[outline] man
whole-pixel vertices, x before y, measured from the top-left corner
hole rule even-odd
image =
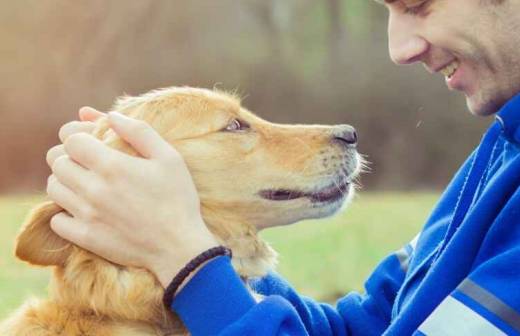
[[[429,72],[443,72],[448,86],[465,94],[470,112],[480,116],[497,114],[496,119],[484,136],[481,143],[456,174],[417,239],[402,250],[387,257],[375,270],[366,283],[366,294],[351,293],[339,300],[335,308],[298,296],[279,276],[271,275],[251,285],[267,298],[256,304],[230,265],[229,257],[218,257],[201,266],[185,281],[172,306],[194,335],[506,335],[520,335],[520,94],[520,0],[386,0],[389,16],[388,28],[390,56],[397,65],[422,62]],[[155,273],[165,287],[190,260],[216,244],[202,221],[195,190],[181,157],[145,124],[111,112],[109,117],[115,131],[138,150],[147,159],[136,159],[115,152],[82,132],[91,129],[91,122],[101,113],[86,107],[79,112],[83,121],[66,124],[59,132],[64,145],[49,150],[48,159],[54,174],[49,178],[48,191],[52,199],[65,208],[72,216],[61,213],[52,218],[51,227],[60,235],[117,263],[145,267]],[[102,160],[117,169],[123,176],[108,176],[95,165]],[[155,171],[143,178],[142,171]]]

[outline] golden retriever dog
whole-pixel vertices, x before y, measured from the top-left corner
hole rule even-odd
[[[261,119],[245,109],[234,95],[207,89],[173,87],[154,91],[137,97],[125,97],[118,100],[113,109],[137,119],[145,120],[181,153],[191,173],[200,196],[203,219],[218,241],[233,250],[233,266],[246,282],[248,278],[262,276],[276,264],[276,254],[270,246],[259,238],[257,232],[263,228],[293,223],[303,219],[323,217],[336,213],[353,193],[353,179],[359,173],[360,157],[355,148],[355,134],[350,126],[292,125],[274,124]],[[59,335],[76,336],[83,335],[96,336],[187,335],[186,331],[178,317],[162,305],[163,289],[152,273],[144,269],[116,265],[60,238],[51,231],[49,224],[50,218],[57,213],[64,210],[51,201],[39,205],[29,213],[16,242],[16,257],[33,265],[51,266],[53,270],[48,299],[29,300],[11,316],[0,324],[0,336],[48,336]],[[110,129],[106,118],[99,119],[93,135],[112,147],[132,155],[138,154]]]

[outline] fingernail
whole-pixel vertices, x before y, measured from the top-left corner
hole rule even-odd
[[[79,111],[80,112],[85,112],[91,109],[92,108],[88,106],[84,106],[80,108]]]

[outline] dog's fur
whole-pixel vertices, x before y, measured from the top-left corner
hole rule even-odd
[[[265,227],[289,224],[305,218],[322,217],[336,212],[344,203],[352,188],[339,200],[327,203],[312,202],[307,196],[281,202],[260,197],[261,190],[293,190],[308,193],[317,192],[327,186],[357,174],[359,163],[358,155],[355,149],[348,149],[330,141],[338,127],[324,126],[282,125],[270,123],[255,116],[241,106],[238,98],[232,95],[211,90],[188,88],[170,88],[150,92],[138,97],[123,97],[116,102],[114,109],[129,116],[147,121],[171,144],[181,153],[194,179],[201,201],[202,214],[205,222],[218,240],[233,250],[233,264],[238,273],[245,279],[264,275],[276,263],[276,252],[257,236],[257,230]],[[52,202],[46,202],[32,209],[17,239],[16,257],[35,265],[53,266],[54,272],[51,281],[49,299],[28,301],[0,326],[0,336],[89,335],[95,336],[184,335],[186,331],[177,316],[162,305],[163,289],[154,276],[144,269],[116,265],[60,238],[51,231],[49,224],[50,218],[63,209]],[[136,152],[110,129],[106,118],[101,118],[92,134],[114,148],[135,156]],[[224,130],[234,118],[250,124],[250,129],[234,132]]]

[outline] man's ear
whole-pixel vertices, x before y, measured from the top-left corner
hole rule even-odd
[[[63,265],[70,254],[72,247],[71,243],[63,239],[53,232],[50,226],[50,219],[56,214],[64,210],[53,202],[48,201],[32,209],[28,216],[16,241],[15,253],[18,258],[29,263],[42,266]]]

